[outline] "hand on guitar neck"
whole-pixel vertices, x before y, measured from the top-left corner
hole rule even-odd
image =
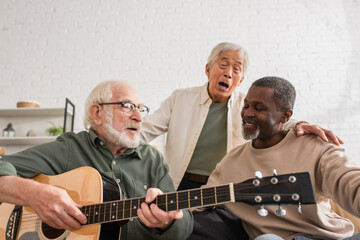
[[[147,192],[145,199],[145,203],[141,203],[141,208],[137,210],[137,214],[141,221],[147,226],[153,228],[159,228],[163,230],[163,231],[167,229],[172,223],[176,219],[180,219],[184,216],[181,210],[166,212],[162,210],[155,204],[149,204],[154,201],[157,196],[164,193],[160,189],[154,188],[150,188]]]

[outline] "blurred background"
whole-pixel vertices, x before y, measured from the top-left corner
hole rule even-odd
[[[144,102],[154,111],[174,89],[201,85],[206,82],[205,65],[211,49],[217,44],[224,41],[239,43],[247,49],[250,57],[250,64],[246,79],[240,87],[244,93],[253,81],[261,77],[272,75],[286,78],[295,85],[298,95],[294,112],[294,118],[323,126],[334,131],[345,143],[346,152],[356,161],[360,163],[360,49],[360,0],[201,0],[135,0],[131,1],[117,0],[60,0],[0,0],[0,109],[16,108],[17,101],[35,100],[44,108],[64,107],[66,97],[76,105],[74,132],[83,130],[82,120],[84,101],[89,93],[99,82],[110,79],[121,79],[129,81],[139,90]],[[153,143],[161,149],[164,141],[161,137]],[[8,122],[3,120],[0,126],[3,130]],[[20,126],[12,126],[16,130]]]

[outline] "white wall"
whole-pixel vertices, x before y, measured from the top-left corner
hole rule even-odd
[[[0,108],[13,108],[19,100],[36,100],[44,107],[62,107],[67,96],[77,105],[76,131],[82,130],[82,106],[89,91],[98,83],[107,79],[125,79],[130,81],[139,89],[144,101],[153,109],[176,88],[200,85],[207,81],[204,71],[207,56],[214,45],[223,41],[239,42],[248,50],[251,63],[246,82],[240,87],[245,92],[253,80],[266,75],[280,76],[289,80],[296,86],[298,94],[294,117],[299,120],[306,120],[332,130],[345,141],[348,154],[360,162],[360,83],[360,2],[356,0],[226,0],[185,0],[181,1],[159,0],[145,0],[131,1],[109,0],[105,1],[95,0],[0,0]]]

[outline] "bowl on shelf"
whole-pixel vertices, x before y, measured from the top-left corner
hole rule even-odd
[[[32,107],[40,107],[40,104],[38,102],[34,101],[21,101],[17,102],[17,108]]]
[[[7,154],[6,153],[6,148],[2,147],[0,147],[0,156],[3,155]]]

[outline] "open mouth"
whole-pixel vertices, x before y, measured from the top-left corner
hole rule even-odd
[[[246,127],[257,127],[259,125],[257,121],[248,119],[243,119],[243,126]]]
[[[219,82],[220,87],[228,89],[226,88],[229,88],[229,85],[227,83],[223,82]]]

